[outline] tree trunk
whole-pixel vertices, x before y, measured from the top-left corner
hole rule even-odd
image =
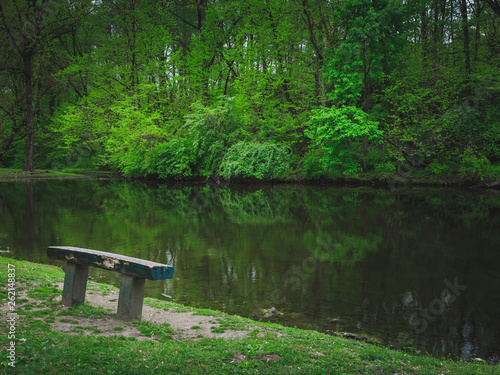
[[[24,70],[24,77],[26,101],[25,116],[26,124],[26,146],[25,163],[24,172],[33,172],[34,170],[33,160],[34,154],[34,121],[33,100],[32,77],[32,54],[27,53],[23,56]]]
[[[424,69],[426,67],[428,54],[427,53],[428,48],[427,33],[427,25],[428,21],[427,16],[427,11],[424,10],[421,14],[421,27],[420,38],[422,45],[422,53]]]
[[[131,26],[131,31],[132,35],[129,41],[129,47],[131,51],[131,64],[130,87],[133,93],[135,90],[136,83],[138,84],[137,66],[136,57],[136,43],[137,25],[137,21],[135,11],[135,3],[133,0],[131,3],[131,19],[132,17]]]
[[[475,8],[476,28],[475,41],[474,60],[475,62],[479,61],[479,49],[481,33],[481,26],[480,17],[483,9],[479,0],[475,0]]]
[[[470,86],[471,67],[470,58],[470,50],[469,31],[467,9],[467,4],[466,0],[460,0],[460,8],[462,20],[463,30],[464,55],[465,75],[466,73],[465,81],[466,85],[465,94],[467,97],[471,95]]]
[[[454,16],[454,1],[450,1],[450,21],[452,25],[453,23],[453,18],[454,20],[453,14]],[[454,29],[452,26],[450,29],[450,42],[453,43],[454,39]]]
[[[327,92],[325,75],[323,69],[324,65],[324,61],[322,59],[321,64],[321,74],[320,72],[321,81],[322,97],[321,95],[322,101],[322,106],[326,107],[327,105]],[[328,40],[325,32],[323,39],[323,48],[326,52],[326,50],[328,46]]]
[[[433,63],[435,69],[438,64],[439,66],[439,47],[441,44],[441,42],[439,34],[439,15],[440,9],[439,5],[438,0],[435,0],[434,5],[433,3],[434,18],[433,33],[434,39],[433,41],[434,45],[432,46],[433,56]]]

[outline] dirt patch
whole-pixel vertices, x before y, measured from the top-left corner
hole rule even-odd
[[[69,334],[104,336],[114,336],[133,337],[140,341],[149,340],[157,340],[153,332],[146,334],[138,330],[137,325],[117,319],[111,314],[116,313],[118,301],[118,292],[112,289],[103,290],[97,285],[105,285],[91,283],[87,288],[86,303],[92,306],[103,308],[106,313],[99,317],[83,317],[71,315],[56,316],[53,322],[45,320],[50,326],[52,330]],[[198,340],[202,338],[218,338],[234,340],[248,337],[250,332],[257,327],[239,323],[237,328],[228,324],[225,318],[213,316],[198,315],[188,308],[178,307],[159,308],[150,306],[145,303],[143,307],[142,320],[158,324],[167,323],[174,332],[169,334],[175,340]],[[29,311],[37,311],[51,308],[42,305],[47,299],[30,298],[28,295],[29,291],[35,289],[36,285],[17,292],[16,301],[25,301],[17,305],[17,309],[25,310],[25,306],[30,304],[34,306]],[[68,307],[61,305],[62,296],[58,295],[52,299],[59,311],[69,310]],[[7,304],[2,304],[0,308],[2,315],[9,313]],[[63,283],[59,282],[55,286],[62,291]],[[19,315],[21,323],[24,315]]]
[[[238,363],[242,362],[246,359],[246,355],[242,353],[239,353],[235,355],[233,359],[230,363]]]
[[[262,354],[258,357],[259,361],[268,363],[269,362],[273,363],[279,361],[283,358],[279,355],[274,353],[270,354]],[[234,357],[231,363],[239,363],[244,361],[248,358],[245,354],[241,353],[237,353]]]
[[[276,354],[272,353],[274,354],[263,354],[259,356],[259,360],[263,362],[276,362],[282,359],[282,358],[280,355]]]

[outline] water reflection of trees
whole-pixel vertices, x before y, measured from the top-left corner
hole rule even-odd
[[[223,189],[220,193],[219,198],[225,212],[232,222],[240,224],[256,224],[261,225],[285,222],[291,219],[290,204],[290,199],[286,192],[272,189],[263,190],[261,189],[253,192],[241,191],[237,191],[229,189]]]

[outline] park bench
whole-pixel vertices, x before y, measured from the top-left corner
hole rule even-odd
[[[84,303],[87,283],[89,266],[93,266],[121,273],[119,296],[118,302],[117,317],[123,320],[140,320],[142,313],[144,294],[145,279],[158,280],[173,278],[173,267],[171,266],[117,254],[75,247],[59,246],[48,246],[46,255],[50,258],[66,261],[66,268],[62,300],[62,305],[71,306]]]

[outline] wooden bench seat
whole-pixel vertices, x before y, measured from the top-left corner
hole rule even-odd
[[[46,255],[50,258],[66,261],[66,270],[63,290],[62,305],[69,306],[84,303],[87,283],[89,266],[93,266],[121,273],[120,286],[117,314],[118,319],[129,320],[141,319],[144,295],[145,279],[158,280],[173,278],[173,270],[172,266],[117,254],[75,247],[59,246],[48,246]]]

